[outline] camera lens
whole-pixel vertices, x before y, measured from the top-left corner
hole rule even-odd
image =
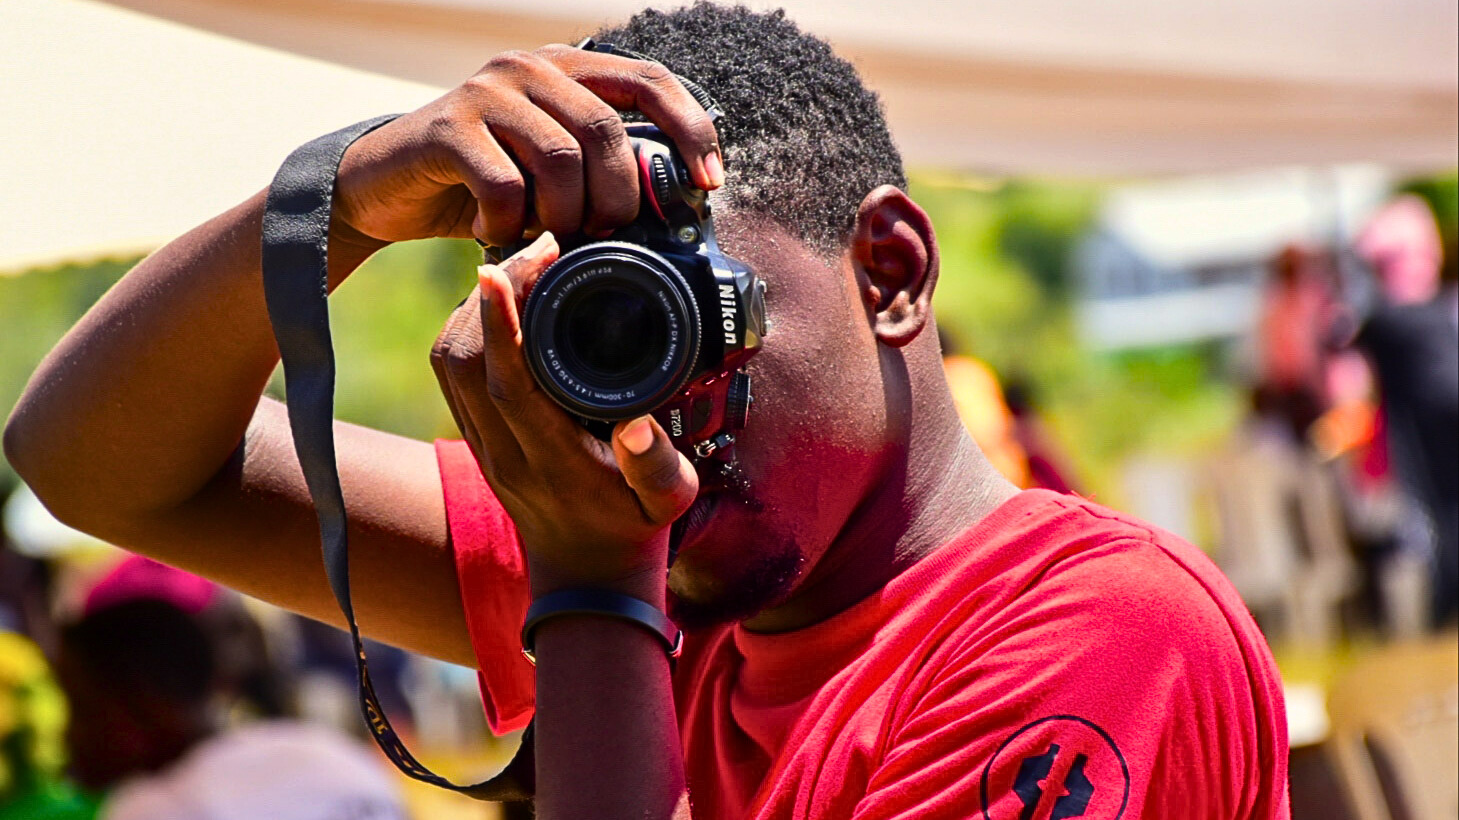
[[[616,421],[650,412],[684,387],[690,378],[699,355],[701,322],[694,296],[679,269],[655,252],[629,243],[612,241],[586,245],[567,253],[545,271],[534,286],[523,312],[524,348],[530,368],[544,391],[571,413],[590,419]]]
[[[601,385],[628,386],[642,380],[663,357],[667,347],[668,337],[664,312],[650,301],[650,295],[634,283],[601,280],[579,289],[568,298],[559,314],[556,331],[558,346],[571,369]]]

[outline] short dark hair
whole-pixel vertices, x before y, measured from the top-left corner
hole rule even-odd
[[[62,630],[62,645],[69,656],[85,670],[92,681],[105,684],[124,693],[159,697],[178,705],[188,706],[205,704],[212,695],[216,660],[210,639],[197,619],[167,601],[139,598],[99,608]]]
[[[625,25],[599,30],[594,39],[648,55],[678,74],[697,82],[718,102],[726,115],[717,125],[727,168],[727,195],[730,207],[765,216],[798,233],[811,247],[824,253],[839,250],[851,228],[859,205],[867,193],[884,183],[907,188],[901,155],[893,142],[877,95],[866,88],[852,64],[834,54],[827,42],[801,31],[781,10],[761,13],[746,8],[701,2],[671,11],[646,10],[633,16]]]

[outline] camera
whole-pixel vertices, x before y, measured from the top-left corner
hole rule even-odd
[[[716,241],[707,193],[693,185],[686,167],[669,140],[651,125],[635,123],[626,126],[639,172],[641,202],[637,219],[600,241],[579,235],[559,239],[562,254],[534,284],[521,314],[524,352],[533,376],[548,395],[600,438],[607,438],[614,422],[652,413],[679,449],[697,456],[726,458],[736,431],[745,427],[752,400],[749,376],[740,369],[759,348],[766,331],[764,284],[747,265],[722,253]]]

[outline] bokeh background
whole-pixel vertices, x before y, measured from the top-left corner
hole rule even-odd
[[[1279,517],[1256,522],[1300,543],[1291,557],[1258,571],[1232,545],[1232,455],[1250,440],[1276,261],[1291,248],[1323,262],[1333,301],[1360,319],[1374,297],[1353,242],[1383,204],[1406,192],[1428,204],[1441,237],[1444,292],[1452,300],[1459,215],[1456,151],[1459,140],[1459,13],[1453,0],[1242,0],[1219,4],[1141,0],[1080,4],[1052,0],[877,3],[786,1],[789,14],[855,62],[882,96],[911,170],[911,193],[934,218],[944,258],[936,305],[946,349],[975,363],[949,369],[970,406],[969,423],[991,449],[1013,446],[1011,474],[1033,484],[1027,456],[1048,454],[1060,479],[1087,497],[1144,516],[1200,544],[1235,577],[1263,576],[1241,587],[1272,641],[1289,688],[1295,817],[1459,817],[1459,775],[1412,770],[1401,751],[1378,751],[1366,786],[1343,766],[1332,692],[1378,659],[1435,641],[1421,615],[1405,618],[1424,592],[1386,578],[1341,479],[1349,463],[1383,435],[1367,427],[1335,444],[1300,431],[1283,445],[1334,490],[1316,501],[1291,487],[1281,504],[1332,504],[1329,530]],[[8,412],[37,362],[73,322],[148,250],[262,187],[290,147],[347,122],[424,103],[498,51],[572,39],[635,10],[631,1],[540,0],[529,9],[491,0],[120,0],[9,0],[0,6],[0,112],[8,124],[0,159],[0,410]],[[469,290],[479,253],[470,242],[432,241],[393,246],[373,258],[331,301],[340,366],[337,406],[341,418],[426,439],[454,434],[425,355],[447,313]],[[483,741],[469,674],[401,656],[403,709],[428,758],[465,777],[511,749]],[[6,545],[44,567],[43,611],[64,618],[88,584],[110,571],[117,555],[50,522],[0,459],[0,500],[8,496]],[[306,715],[358,733],[346,686],[320,673],[296,690]],[[1429,711],[1452,749],[1459,672],[1445,659]],[[410,786],[418,817],[483,817],[486,808]],[[276,641],[295,646],[302,627],[252,601],[246,605]],[[12,611],[0,628],[21,631],[34,622]],[[1372,411],[1383,403],[1376,386],[1356,396]],[[1009,432],[1023,419],[1036,425],[1036,441]],[[62,720],[47,699],[47,727]]]

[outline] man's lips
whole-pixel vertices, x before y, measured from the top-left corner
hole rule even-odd
[[[687,545],[695,541],[698,536],[706,529],[717,507],[722,493],[712,490],[706,493],[702,493],[685,513],[683,519],[683,531],[682,544]]]

